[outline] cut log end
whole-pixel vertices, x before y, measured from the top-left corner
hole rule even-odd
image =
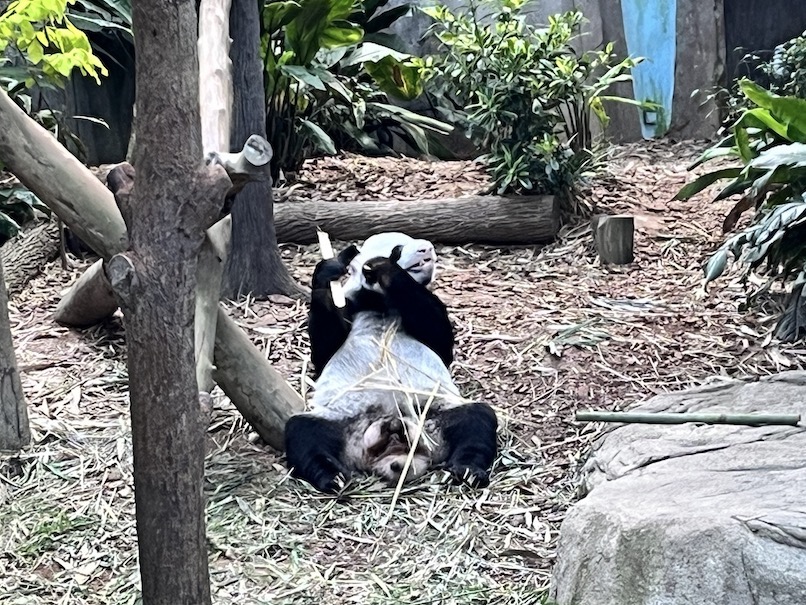
[[[634,260],[634,217],[627,215],[616,215],[612,216],[598,215],[592,218],[592,227],[598,255],[602,263],[620,265],[631,264]]]

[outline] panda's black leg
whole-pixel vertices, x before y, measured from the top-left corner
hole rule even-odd
[[[497,452],[497,421],[494,411],[485,403],[473,403],[439,411],[439,418],[443,439],[448,451],[444,466],[457,482],[463,482],[475,487],[486,487],[489,483],[489,472]]]
[[[335,422],[302,414],[290,417],[285,426],[285,443],[288,466],[292,468],[292,475],[308,482],[320,491],[332,493],[338,490],[336,479],[340,473],[347,478],[349,472],[341,460],[344,448],[340,426]]]

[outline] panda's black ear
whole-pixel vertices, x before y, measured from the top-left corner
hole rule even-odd
[[[392,263],[397,264],[400,259],[402,255],[403,245],[396,245],[393,249],[390,255],[389,259]]]
[[[341,251],[338,255],[338,260],[345,266],[349,265],[352,260],[357,256],[359,252],[356,246],[351,244],[351,245]]]

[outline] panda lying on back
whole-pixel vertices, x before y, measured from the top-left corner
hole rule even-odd
[[[469,403],[462,399],[447,369],[453,357],[453,331],[444,305],[426,286],[433,278],[435,257],[432,244],[424,240],[415,240],[397,232],[370,237],[360,252],[352,245],[336,258],[319,262],[314,273],[309,325],[313,364],[318,377],[310,411],[291,417],[285,427],[286,456],[293,475],[307,481],[320,491],[331,492],[338,490],[337,476],[348,478],[355,472],[372,473],[393,484],[399,480],[423,411],[427,411],[422,431],[405,480],[417,478],[432,468],[446,468],[456,480],[476,486],[487,486],[488,474],[496,453],[496,416],[485,403]],[[336,308],[330,295],[330,282],[348,273],[345,287],[346,309]]]

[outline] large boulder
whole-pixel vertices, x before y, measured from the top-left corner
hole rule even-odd
[[[599,439],[583,469],[583,499],[571,507],[561,528],[557,559],[553,574],[552,597],[561,605],[806,605],[806,427],[801,426],[651,425],[615,425]],[[633,410],[663,412],[762,412],[800,414],[806,419],[806,372],[787,372],[751,383],[723,380],[679,393],[657,396]]]

